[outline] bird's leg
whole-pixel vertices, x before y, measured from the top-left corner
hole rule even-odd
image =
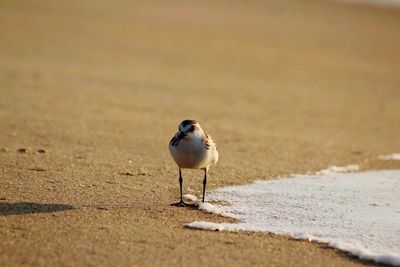
[[[203,196],[202,201],[204,204],[205,200],[205,192],[206,188],[207,176],[207,169],[205,169],[204,172],[203,187]]]
[[[180,167],[179,170],[179,176],[180,192],[180,202],[174,204],[170,204],[174,206],[184,207],[185,205],[185,203],[183,201],[183,188],[182,190],[183,182],[182,173]]]
[[[183,188],[182,190],[183,182],[182,173],[180,167],[179,170],[179,176],[180,192],[180,203],[184,204],[183,199]]]

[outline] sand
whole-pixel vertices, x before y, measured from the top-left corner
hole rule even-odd
[[[191,208],[177,208],[169,205],[179,199],[178,172],[168,152],[167,146],[181,119],[196,119],[217,140],[221,160],[210,171],[208,188],[247,183],[257,179],[273,179],[293,173],[314,172],[332,165],[359,164],[362,169],[400,169],[399,161],[380,161],[377,156],[400,152],[400,12],[392,9],[314,1],[221,1],[166,2],[98,1],[8,1],[0,2],[0,266],[253,266],[257,265],[280,266],[314,265],[327,266],[352,266],[366,264],[339,252],[314,243],[259,233],[233,233],[198,231],[184,228],[183,224],[198,220],[229,221]],[[185,192],[200,196],[202,174],[198,171],[184,171]]]

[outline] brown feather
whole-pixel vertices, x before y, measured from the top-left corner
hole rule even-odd
[[[206,149],[209,150],[211,146],[210,141],[210,139],[212,143],[213,142],[212,138],[210,138],[207,132],[203,132],[205,133],[205,138],[203,138],[203,143]]]

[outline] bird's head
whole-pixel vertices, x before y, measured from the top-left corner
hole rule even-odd
[[[178,134],[179,138],[180,139],[181,139],[187,136],[194,135],[199,136],[203,134],[203,130],[198,122],[194,120],[185,120],[181,122],[178,128],[179,130]]]

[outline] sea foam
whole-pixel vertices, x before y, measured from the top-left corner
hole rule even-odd
[[[374,6],[385,6],[399,8],[400,6],[400,0],[329,0],[332,1],[344,3],[362,4],[366,4]]]
[[[298,175],[294,177],[267,181],[257,181],[249,185],[225,187],[214,191],[209,194],[209,200],[228,202],[230,205],[224,206],[207,203],[200,206],[201,210],[239,219],[241,223],[218,223],[195,221],[186,226],[198,229],[236,231],[240,230],[249,231],[261,231],[279,234],[288,235],[294,238],[320,242],[325,243],[332,247],[348,252],[361,259],[368,260],[391,265],[400,266],[400,171],[396,170],[345,173],[345,171],[356,171],[356,166],[342,168],[329,168],[314,175]]]
[[[378,157],[378,159],[383,160],[400,160],[400,153],[393,153],[395,154],[382,155]]]

